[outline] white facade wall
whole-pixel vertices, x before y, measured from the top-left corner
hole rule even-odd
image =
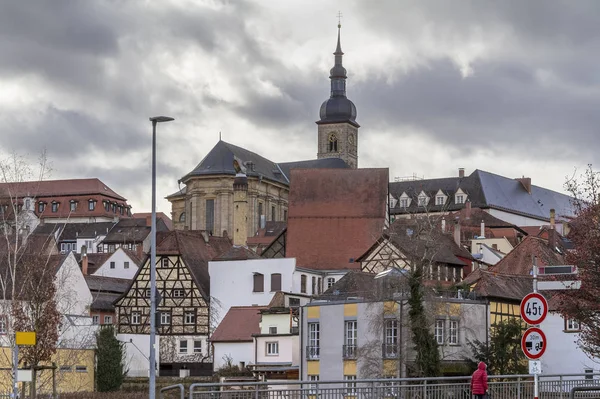
[[[325,291],[324,287],[327,287],[324,283],[327,278],[323,272],[314,272],[310,270],[306,269],[298,269],[300,270],[295,270],[293,278],[293,293],[300,293],[308,295],[317,295]],[[303,293],[302,286],[302,276],[306,276],[306,289]],[[336,281],[343,276],[336,273],[337,274],[330,277],[336,278]],[[314,289],[313,286],[313,277],[315,282]]]
[[[83,315],[89,315],[89,307],[94,300],[72,251],[71,251],[67,256],[57,273],[55,282],[57,291],[57,300],[58,310],[63,314],[82,316]]]
[[[261,336],[256,338],[256,364],[267,363],[291,363],[298,366],[298,363],[293,363],[293,358],[300,356],[294,350],[298,348],[299,336],[297,335],[291,336],[274,335],[270,336]],[[278,342],[278,355],[267,355],[267,342]]]
[[[111,255],[101,267],[97,269],[93,275],[115,278],[129,279],[133,279],[138,270],[138,266],[127,254],[122,248],[119,248]],[[111,262],[114,262],[114,268],[111,268]],[[126,269],[126,262],[128,263],[128,267]]]
[[[254,347],[253,342],[215,342],[213,345],[213,370],[217,371],[217,370],[225,365],[228,357],[232,359],[232,365],[238,365],[239,367],[240,362],[245,362],[245,365],[254,364]]]
[[[262,314],[262,320],[260,323],[260,328],[261,334],[269,334],[271,327],[277,327],[277,334],[290,334],[290,314]]]
[[[541,329],[545,333],[547,340],[547,348],[545,354],[541,357],[542,365],[542,372],[545,374],[583,374],[586,369],[592,370],[596,373],[600,372],[600,359],[595,358],[591,358],[580,349],[577,343],[580,333],[565,332],[565,321],[558,313],[548,313],[547,317],[541,325]]]
[[[128,377],[149,377],[149,348],[150,336],[146,334],[118,334],[117,339],[125,344],[125,368],[128,369]],[[157,334],[156,339],[156,363],[160,365],[159,350],[160,338]]]
[[[287,292],[293,292],[293,280],[296,258],[284,258],[282,259],[256,259],[236,261],[223,261],[209,262],[209,268],[211,295],[215,300],[211,300],[211,310],[218,325],[232,306],[268,305],[274,294],[270,286],[272,273],[281,273],[281,290]],[[254,276],[255,272],[264,275],[264,292],[253,292]]]
[[[479,253],[480,244],[486,245],[491,248],[495,245],[497,246],[497,250],[505,254],[508,254],[514,248],[510,242],[504,237],[498,238],[480,238],[471,240],[471,254]]]
[[[85,244],[87,253],[97,253],[97,247],[102,241],[106,237],[105,233],[104,235],[99,235],[93,238],[87,237],[89,238],[77,238],[76,243],[76,252],[81,254],[81,249]],[[87,245],[90,244],[92,245]]]

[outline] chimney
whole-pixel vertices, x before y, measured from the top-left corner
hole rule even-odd
[[[152,221],[152,217],[153,216],[149,215],[147,216],[146,217],[146,227],[151,227]]]
[[[88,264],[87,249],[86,245],[83,245],[81,249],[81,260],[82,274],[85,275],[83,276],[88,275]]]
[[[248,235],[247,221],[248,217],[248,185],[247,176],[243,173],[237,173],[233,183],[234,196],[233,201],[234,210],[233,217],[233,245],[240,246],[246,246]]]
[[[443,233],[447,232],[446,231],[446,221],[444,217],[441,222],[441,228]]]
[[[205,243],[209,243],[209,235],[208,231],[203,230],[202,232],[201,230],[201,234],[205,242]]]
[[[470,219],[471,215],[471,204],[470,200],[467,200],[465,204],[465,208],[466,210],[465,215],[466,213],[466,219]]]
[[[459,168],[458,170],[459,174],[459,178],[464,178],[465,174],[465,169],[463,168]]]
[[[485,224],[484,220],[481,220],[480,231],[480,238],[485,238]]]
[[[454,226],[454,239],[455,243],[459,246],[461,245],[461,229],[460,222],[459,224],[457,220]]]
[[[518,178],[515,180],[519,181],[528,193],[531,194],[531,178],[527,178],[523,176],[522,178]]]
[[[550,209],[550,223],[551,229],[555,229],[555,209]]]

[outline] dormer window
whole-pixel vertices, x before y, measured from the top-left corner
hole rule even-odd
[[[423,207],[428,205],[429,199],[429,197],[423,192],[421,192],[418,197],[418,206],[419,206]]]
[[[45,203],[41,201],[38,204],[38,212],[40,213],[44,212],[46,203]]]
[[[389,195],[389,204],[390,208],[395,208],[398,202],[398,200],[394,197],[391,195]]]
[[[455,204],[464,204],[466,201],[468,197],[466,193],[461,189],[460,188],[456,191],[455,196]]]
[[[72,200],[70,202],[70,211],[73,212],[76,210],[77,206],[77,201],[73,200]]]
[[[408,208],[411,204],[411,199],[404,191],[401,196],[399,198],[399,203],[401,208]]]
[[[443,205],[444,205],[445,201],[445,197],[443,196],[436,196],[436,205],[440,206]]]
[[[30,210],[31,208],[31,199],[27,198],[26,200],[25,198],[25,208],[26,210]]]
[[[95,205],[96,201],[92,199],[89,199],[88,202],[88,210],[90,211],[94,211],[95,209]]]
[[[51,205],[51,209],[53,213],[56,213],[58,211],[59,203],[55,201],[53,201]]]

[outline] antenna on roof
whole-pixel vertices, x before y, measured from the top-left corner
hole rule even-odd
[[[219,131],[219,141],[221,141],[221,131]]]

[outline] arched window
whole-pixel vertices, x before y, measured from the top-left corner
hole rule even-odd
[[[186,218],[186,216],[185,212],[182,212],[179,217],[179,222],[185,222]]]
[[[329,136],[328,147],[328,152],[337,152],[338,150],[338,141],[337,137],[335,133],[331,133]]]

